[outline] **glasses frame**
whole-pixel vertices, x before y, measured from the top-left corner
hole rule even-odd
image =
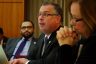
[[[38,17],[39,16],[43,16],[45,17],[52,16],[58,16],[58,14],[52,13],[54,14],[50,13],[39,13]]]
[[[30,26],[22,26],[21,29],[24,30],[27,28],[28,29],[32,29],[34,27]]]

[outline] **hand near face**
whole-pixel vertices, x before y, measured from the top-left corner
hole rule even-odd
[[[60,46],[67,44],[67,45],[71,45],[71,46],[75,44],[78,40],[78,36],[77,36],[76,32],[75,32],[70,28],[69,28],[66,26],[63,27],[65,28],[61,27],[59,30],[58,32],[57,30],[57,39],[59,43]]]
[[[29,60],[24,58],[18,58],[20,59],[16,59],[9,61],[9,64],[24,64]]]

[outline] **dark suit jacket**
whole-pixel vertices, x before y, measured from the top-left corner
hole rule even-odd
[[[9,60],[11,58],[16,46],[18,43],[22,38],[10,38],[7,43],[6,46],[6,50],[5,51],[8,58]],[[33,50],[36,44],[36,39],[34,38],[32,38],[31,44],[29,48],[28,53],[29,55],[29,52],[32,52],[32,48]]]
[[[96,64],[96,31],[92,33],[92,35],[88,39],[85,39],[82,41],[83,43],[82,44],[83,44],[83,46],[79,56],[75,64]],[[58,52],[59,56],[58,56],[58,59],[59,61],[57,62],[57,64],[74,64],[73,58],[75,57],[72,53],[74,53],[74,51],[72,51],[73,49],[73,48],[67,45],[64,45],[60,47],[59,52]],[[75,60],[77,59],[75,58]],[[68,61],[67,63],[66,61]],[[66,59],[66,60],[65,59]],[[65,61],[64,60],[65,60]],[[71,62],[70,61],[71,61]]]
[[[56,60],[57,55],[57,51],[59,46],[58,42],[56,38],[56,31],[58,30],[54,31],[51,35],[49,39],[49,42],[46,47],[45,51],[43,55],[41,55],[42,51],[43,43],[45,35],[46,34],[41,34],[41,35],[37,43],[37,47],[38,51],[37,49],[37,53],[38,54],[34,55],[35,56],[34,58],[32,54],[33,54],[35,53],[30,53],[29,58],[27,59],[32,60],[27,64],[54,64]],[[58,27],[58,29],[59,29],[59,28]]]

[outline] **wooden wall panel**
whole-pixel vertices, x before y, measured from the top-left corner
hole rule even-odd
[[[24,2],[24,0],[0,0],[0,2]]]
[[[12,1],[12,2],[4,2],[7,1],[7,0],[4,0],[3,4],[2,2],[0,3],[0,27],[2,27],[4,31],[4,34],[9,37],[18,37],[20,35],[20,25],[21,25],[21,23],[23,20],[24,19],[24,2],[22,2],[23,0],[22,1],[20,0],[21,2],[18,2],[18,3],[12,3],[13,2],[13,0],[10,0],[10,1]],[[3,1],[3,0],[0,0],[0,1]],[[15,2],[16,0],[14,0]],[[17,1],[19,1],[19,0],[17,0]],[[8,0],[9,1],[9,0]]]

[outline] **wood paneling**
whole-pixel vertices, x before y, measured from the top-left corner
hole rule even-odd
[[[0,0],[0,2],[24,2],[24,0]]]
[[[20,25],[24,18],[24,1],[22,0],[0,0],[0,27],[2,27],[4,31],[4,35],[8,36],[9,37],[18,37],[20,34]],[[1,3],[1,1],[2,1],[2,2]],[[15,2],[16,2],[16,3],[15,4]]]

